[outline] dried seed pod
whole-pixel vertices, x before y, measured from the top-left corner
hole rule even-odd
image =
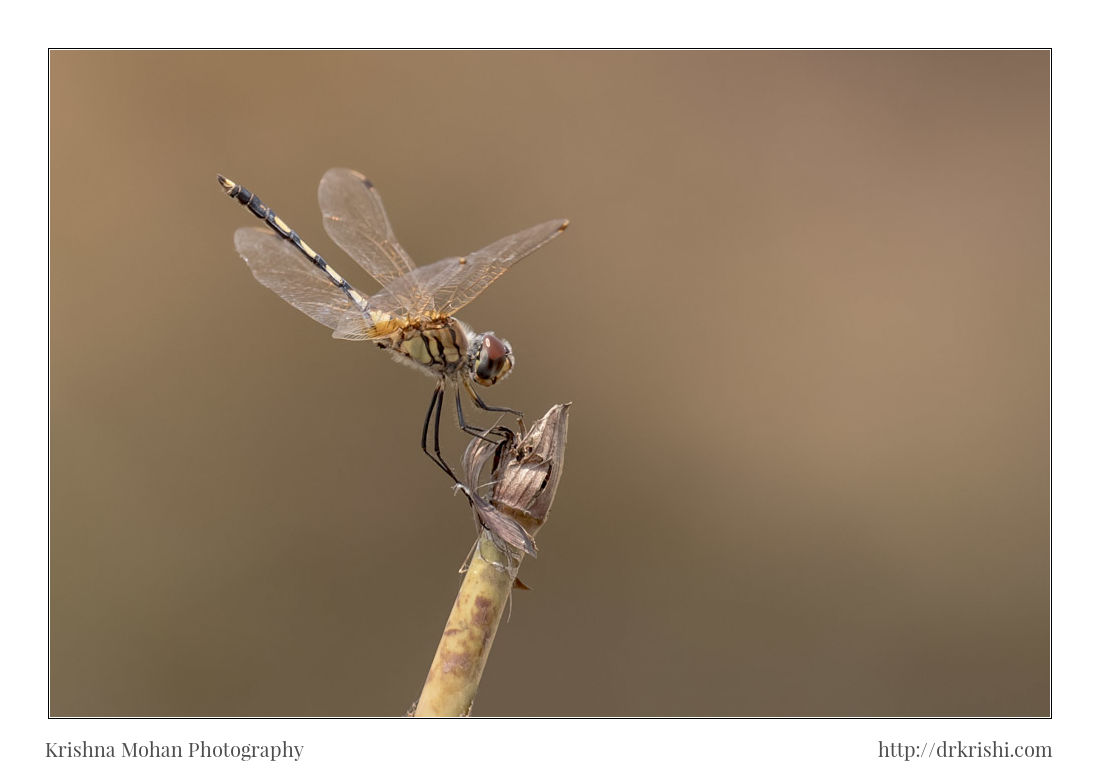
[[[569,403],[554,406],[521,436],[516,438],[509,432],[499,444],[476,438],[469,443],[463,458],[465,482],[461,487],[470,500],[479,524],[490,531],[496,540],[520,552],[534,556],[538,553],[532,537],[546,521],[562,473],[567,433]],[[482,485],[482,473],[492,461],[490,480]],[[481,486],[487,489],[487,499],[478,495]]]

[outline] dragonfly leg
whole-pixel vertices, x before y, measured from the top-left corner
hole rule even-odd
[[[465,422],[461,397],[461,392],[456,389],[455,394],[458,422],[461,429],[471,435],[490,442],[496,443],[498,441],[485,435],[489,434],[502,434],[496,429],[489,430],[470,425]]]
[[[491,406],[487,405],[481,397],[477,393],[473,386],[466,382],[464,384],[477,406],[481,409],[488,412],[500,412],[509,413],[515,416],[520,430],[520,434],[524,435],[526,432],[523,420],[523,412],[512,408]]]
[[[460,482],[451,469],[444,460],[441,454],[439,438],[440,418],[445,388],[445,383],[439,382],[434,391],[425,420],[422,433],[421,446],[424,453],[446,473],[456,483]],[[434,456],[427,446],[428,433],[434,415],[435,419],[434,428]]]

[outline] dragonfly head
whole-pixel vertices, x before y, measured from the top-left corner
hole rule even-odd
[[[514,360],[511,347],[507,341],[497,337],[491,331],[476,336],[471,343],[469,354],[470,369],[473,379],[479,384],[485,386],[491,386],[504,377],[514,367]]]

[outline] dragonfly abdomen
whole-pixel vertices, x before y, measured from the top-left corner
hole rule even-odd
[[[366,299],[357,291],[337,272],[292,229],[251,191],[219,174],[218,180],[227,195],[236,200],[258,218],[264,221],[277,235],[290,243],[307,259],[324,274],[333,285],[344,293],[359,310],[366,310]]]

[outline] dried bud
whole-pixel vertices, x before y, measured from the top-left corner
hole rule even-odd
[[[568,424],[568,403],[554,406],[518,439],[509,432],[499,444],[476,438],[471,441],[462,460],[466,479],[463,489],[472,503],[479,523],[491,532],[495,538],[518,551],[536,556],[537,550],[532,537],[546,521],[562,472]],[[480,497],[478,491],[483,470],[492,461],[490,480],[483,485],[489,489],[487,499]]]

